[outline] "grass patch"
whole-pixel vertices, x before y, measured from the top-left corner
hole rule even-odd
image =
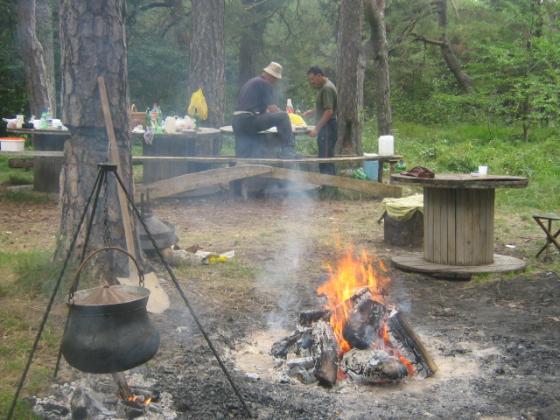
[[[16,295],[27,294],[33,296],[42,295],[49,296],[53,289],[56,280],[61,269],[61,263],[52,263],[52,253],[49,251],[35,251],[14,253],[4,252],[0,252],[0,271],[4,272],[11,271],[13,280],[9,285],[4,282],[0,283],[0,290],[6,295]]]
[[[7,413],[11,401],[33,343],[37,329],[46,307],[46,293],[51,292],[60,266],[51,262],[51,252],[32,251],[15,253],[0,252],[0,272],[3,274],[0,281],[0,334],[0,374],[3,378],[0,382],[0,412]],[[53,325],[52,316],[43,333],[41,341],[21,396],[38,393],[48,387],[60,341],[62,322],[57,322]],[[19,400],[14,418],[21,419],[35,419],[27,403]]]
[[[8,184],[11,185],[28,185],[33,183],[33,177],[31,173],[17,173],[15,174],[10,174],[8,178]]]
[[[0,194],[0,203],[4,202],[25,203],[42,204],[50,202],[51,200],[48,193],[45,193],[33,191],[6,191]]]
[[[399,122],[394,129],[396,152],[403,155],[408,169],[417,166],[424,166],[439,172],[459,172],[468,173],[477,170],[478,165],[488,164],[490,174],[525,176],[529,178],[529,187],[524,189],[498,189],[497,196],[498,205],[515,213],[535,211],[551,211],[560,208],[560,150],[558,146],[558,130],[549,128],[533,129],[533,141],[525,142],[518,139],[519,128],[512,126],[497,126],[466,124],[458,124],[441,127]],[[364,131],[364,151],[374,153],[377,149],[376,129],[373,122],[367,122]]]
[[[29,169],[17,168],[10,168],[8,164],[10,157],[6,156],[0,156],[0,184],[9,185],[20,185],[31,184],[33,181],[33,171]]]

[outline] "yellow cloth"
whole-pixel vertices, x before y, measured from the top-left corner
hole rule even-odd
[[[383,199],[382,204],[385,210],[389,216],[397,220],[406,221],[410,219],[414,214],[417,211],[423,212],[423,194],[416,194],[411,196],[400,198],[387,198]]]
[[[305,121],[300,115],[294,113],[290,113],[288,114],[292,125],[295,126],[306,126],[306,122]]]
[[[208,107],[203,93],[202,88],[200,88],[192,94],[189,106],[187,112],[189,116],[194,117],[198,116],[202,120],[206,120],[208,117]]]

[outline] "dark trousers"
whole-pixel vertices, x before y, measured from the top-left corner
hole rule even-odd
[[[268,129],[272,127],[276,127],[278,132],[277,136],[279,145],[283,148],[290,147],[294,147],[294,139],[290,120],[286,112],[276,112],[274,113],[266,113],[255,115],[246,114],[234,116],[232,124],[236,142],[236,155],[242,157],[258,157],[258,153],[256,149],[259,149],[258,138],[257,133]]]
[[[334,157],[335,146],[337,139],[337,120],[334,118],[327,122],[327,124],[319,131],[317,139],[318,149],[318,157],[323,158]],[[332,175],[335,175],[335,165],[332,163],[321,163],[319,166],[320,173]]]

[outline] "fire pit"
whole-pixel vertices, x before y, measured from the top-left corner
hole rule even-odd
[[[302,312],[299,317],[299,322],[293,334],[274,343],[270,352],[275,358],[283,359],[289,376],[297,378],[304,384],[318,382],[323,385],[332,386],[339,380],[347,377],[357,382],[371,384],[381,384],[398,382],[410,377],[425,378],[434,375],[437,367],[421,342],[398,309],[386,301],[387,288],[389,280],[382,274],[385,270],[381,262],[373,263],[364,250],[357,258],[351,248],[335,267],[328,266],[329,280],[317,289],[318,294],[326,297],[327,301],[324,309]]]

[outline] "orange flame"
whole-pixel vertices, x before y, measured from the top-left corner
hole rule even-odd
[[[128,396],[127,401],[136,403],[141,404],[145,405],[143,406],[148,406],[151,402],[152,401],[152,397],[147,397],[145,398],[141,396],[135,395],[130,395],[132,396]]]
[[[330,322],[333,328],[340,347],[343,353],[349,351],[351,347],[349,343],[343,338],[342,331],[351,310],[351,302],[348,300],[359,290],[367,287],[374,299],[384,303],[384,298],[382,293],[389,280],[380,274],[375,268],[372,260],[365,250],[360,251],[359,256],[354,256],[354,249],[350,247],[342,258],[338,261],[335,267],[327,263],[327,268],[329,272],[329,279],[317,289],[317,294],[326,296],[327,302],[326,308],[330,310],[332,313]],[[380,260],[378,264],[383,271],[385,268]]]
[[[334,267],[327,263],[326,267],[329,273],[329,278],[324,284],[317,288],[317,293],[327,298],[326,308],[331,311],[330,323],[333,328],[338,343],[343,354],[350,350],[351,346],[344,338],[342,332],[352,308],[351,298],[361,289],[367,288],[374,300],[385,304],[385,292],[390,280],[384,275],[386,268],[381,260],[373,260],[364,249],[356,256],[353,247],[349,247],[342,258],[337,261]],[[403,356],[393,347],[386,322],[384,322],[380,331],[380,344],[389,353],[398,358],[406,367],[410,375],[414,375],[414,365]]]

